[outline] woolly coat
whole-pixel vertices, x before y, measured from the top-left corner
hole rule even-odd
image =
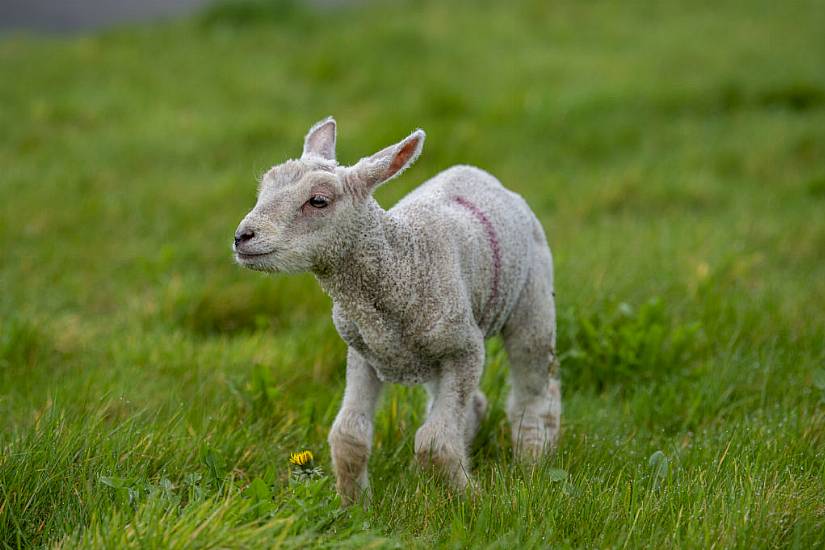
[[[456,166],[442,172],[421,185],[388,211],[383,211],[373,200],[371,221],[362,230],[362,238],[343,264],[333,272],[316,274],[322,286],[334,299],[333,321],[341,337],[367,360],[382,381],[412,385],[430,381],[439,375],[439,369],[445,360],[470,353],[483,354],[483,339],[499,332],[510,317],[537,257],[552,261],[541,224],[521,197],[505,188],[489,173],[471,166]]]

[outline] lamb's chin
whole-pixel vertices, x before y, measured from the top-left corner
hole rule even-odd
[[[245,263],[242,266],[248,269],[261,272],[272,273],[278,273],[282,272],[278,267],[270,264],[264,263],[255,263],[251,264]]]
[[[275,273],[281,271],[277,265],[273,261],[271,254],[259,255],[246,255],[235,253],[235,262],[242,267],[256,271]]]

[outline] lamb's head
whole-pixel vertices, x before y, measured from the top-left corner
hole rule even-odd
[[[235,233],[233,249],[237,263],[248,268],[263,271],[296,273],[322,268],[348,249],[361,236],[366,225],[375,214],[371,193],[378,186],[403,172],[420,154],[425,136],[423,130],[417,130],[400,142],[361,160],[352,167],[339,166],[335,159],[336,124],[333,118],[327,118],[312,127],[306,137],[302,157],[298,160],[290,160],[271,169],[262,178],[256,205],[241,222]]]

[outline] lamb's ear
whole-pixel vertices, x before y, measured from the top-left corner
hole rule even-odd
[[[336,132],[337,128],[336,121],[330,116],[314,125],[306,135],[303,150],[303,156],[316,155],[328,160],[335,160]]]
[[[365,191],[370,192],[379,185],[397,176],[415,162],[421,152],[425,138],[425,131],[418,129],[406,138],[398,143],[388,147],[369,157],[361,159],[351,170],[357,182]]]

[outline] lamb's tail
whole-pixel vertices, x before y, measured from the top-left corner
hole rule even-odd
[[[537,244],[547,247],[547,241],[543,226],[534,213],[531,212],[532,216],[532,233],[533,237]]]

